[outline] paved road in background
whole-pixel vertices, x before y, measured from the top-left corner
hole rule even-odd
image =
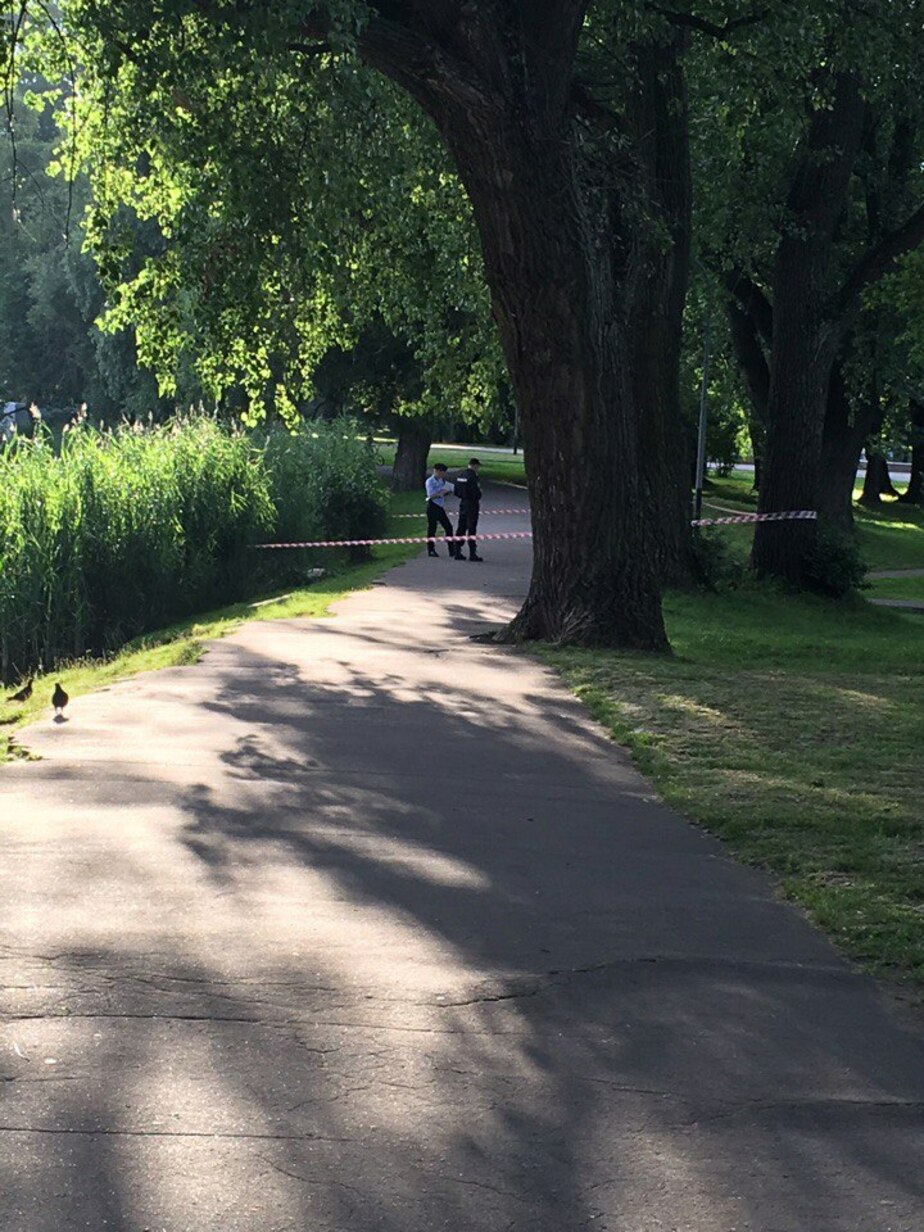
[[[924,1223],[924,1068],[920,1041],[899,1027],[864,980],[766,882],[664,806],[552,674],[520,654],[469,640],[512,613],[527,584],[528,544],[484,544],[484,565],[418,558],[340,604],[335,619],[251,624],[212,646],[197,666],[149,674],[71,703],[67,724],[39,723],[22,737],[43,759],[0,771],[0,1011],[0,1227],[9,1232],[654,1232],[919,1232]]]

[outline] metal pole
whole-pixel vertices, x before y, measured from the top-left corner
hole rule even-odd
[[[702,515],[703,487],[705,478],[706,458],[707,402],[707,392],[710,357],[710,323],[707,317],[704,327],[703,356],[703,365],[700,400],[695,478],[694,519],[700,519]]]

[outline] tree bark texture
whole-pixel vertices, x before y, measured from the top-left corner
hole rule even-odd
[[[898,495],[892,484],[887,459],[882,452],[875,450],[866,450],[866,456],[867,462],[862,493],[859,500],[862,505],[874,508],[882,504],[881,495]]]
[[[768,430],[760,490],[759,512],[816,509],[825,402],[832,356],[821,345],[825,267],[824,253],[806,253],[807,244],[801,239],[785,237],[777,259],[773,353],[768,404]],[[800,584],[815,541],[815,524],[808,520],[757,523],[751,560],[757,574],[776,576]]]
[[[532,582],[510,636],[589,645],[616,645],[654,651],[668,647],[660,607],[659,560],[663,541],[650,483],[643,479],[638,396],[632,368],[647,250],[644,238],[645,178],[637,161],[626,155],[614,132],[594,131],[578,117],[574,94],[574,57],[586,5],[575,0],[516,0],[505,7],[446,4],[413,7],[417,15],[414,26],[367,26],[360,43],[368,60],[406,88],[431,115],[452,155],[471,202],[481,241],[493,308],[520,414],[534,529]]]
[[[912,446],[911,469],[908,486],[899,499],[905,503],[924,505],[924,400],[910,399],[909,404]]]
[[[392,486],[395,491],[423,490],[428,456],[432,441],[432,430],[429,424],[423,424],[409,419],[400,426],[392,482]]]
[[[690,164],[688,99],[682,61],[688,38],[683,33],[666,40],[634,46],[637,80],[629,95],[627,114],[633,145],[643,176],[650,230],[642,273],[633,304],[630,327],[630,365],[633,394],[638,412],[642,473],[649,507],[657,513],[657,570],[666,584],[688,582],[693,573],[689,475],[691,465],[681,416],[679,379],[683,310],[688,286],[692,221],[692,173]]]
[[[589,645],[615,644],[650,650],[667,646],[660,610],[658,512],[642,479],[640,438],[631,367],[633,299],[644,255],[630,243],[621,248],[632,228],[617,210],[607,218],[587,203],[588,191],[568,140],[550,140],[543,151],[532,150],[514,130],[499,165],[474,167],[474,151],[464,143],[459,160],[479,222],[493,304],[520,411],[534,534],[532,579],[527,599],[511,630],[515,636]]]
[[[770,378],[770,372],[765,351],[772,337],[772,321],[769,305],[763,300],[762,322],[753,304],[758,292],[743,294],[732,278],[731,285],[734,297],[728,300],[726,307],[733,350],[747,389],[750,403],[746,416],[754,466],[754,490],[759,492],[766,441]],[[761,323],[768,332],[765,340]]]
[[[866,106],[855,79],[840,77],[830,108],[813,112],[804,151],[793,180],[787,203],[788,222],[778,243],[773,270],[773,326],[767,416],[767,445],[761,482],[759,510],[765,512],[817,509],[824,422],[832,366],[840,339],[840,324],[835,318],[833,276],[834,237],[846,203],[852,169],[862,143]],[[816,523],[808,520],[757,523],[751,561],[758,575],[773,575],[800,585],[804,581],[816,539]]]
[[[817,508],[820,516],[844,531],[853,526],[853,490],[861,453],[868,438],[879,429],[881,417],[878,411],[878,400],[874,390],[868,401],[853,409],[847,393],[840,361],[832,365],[826,401],[818,482]]]

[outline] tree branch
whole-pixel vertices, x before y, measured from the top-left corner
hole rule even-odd
[[[736,300],[729,300],[726,307],[733,347],[738,364],[747,386],[755,416],[763,427],[767,425],[770,379],[770,370],[758,336],[758,331],[753,316],[744,310]]]
[[[722,274],[723,285],[742,311],[751,319],[764,344],[768,349],[772,345],[773,325],[773,311],[771,303],[762,289],[740,270],[731,270]]]
[[[371,18],[357,34],[357,48],[363,61],[398,83],[431,114],[443,100],[451,101],[471,112],[489,115],[496,110],[494,98],[485,81],[464,61],[454,56],[420,30],[402,21],[377,16]],[[309,39],[325,40],[330,30],[330,20],[322,13],[303,19],[300,32]]]
[[[576,76],[571,83],[571,99],[578,113],[589,121],[598,121],[605,130],[614,130],[625,131],[622,117],[616,110],[594,96],[586,81]]]
[[[370,17],[358,30],[355,43],[363,61],[398,83],[435,118],[448,105],[468,113],[480,124],[493,123],[499,115],[503,99],[520,71],[526,75],[535,94],[544,98],[545,108],[555,114],[566,104],[578,43],[590,0],[505,0],[504,5],[474,4],[467,0],[372,0]],[[327,39],[331,21],[322,9],[302,19],[300,33],[307,38]],[[516,43],[520,68],[514,72],[510,41]]]
[[[846,281],[839,296],[840,316],[849,317],[857,310],[862,293],[892,270],[899,258],[918,247],[924,240],[924,203],[905,222],[901,227],[885,236],[879,243],[862,258]]]
[[[722,25],[711,22],[692,13],[684,13],[654,5],[652,10],[673,24],[705,34],[716,39],[723,40],[740,28],[760,23],[769,15],[768,10],[760,9],[727,21]]]
[[[293,42],[288,45],[287,50],[308,57],[318,56],[332,52],[333,49],[330,43],[322,41],[313,43]]]

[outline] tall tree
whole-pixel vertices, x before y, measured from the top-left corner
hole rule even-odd
[[[916,0],[903,4],[874,5],[859,11],[844,5],[803,6],[791,12],[789,28],[752,28],[745,56],[733,59],[716,52],[699,79],[712,123],[702,126],[701,162],[708,201],[706,225],[712,258],[730,295],[732,334],[757,416],[765,422],[767,446],[761,485],[761,509],[813,508],[830,521],[849,523],[852,486],[860,451],[875,423],[877,401],[845,381],[857,337],[876,329],[873,321],[858,327],[869,290],[924,238],[924,182],[919,171],[924,153],[924,126],[914,32],[919,25]],[[811,523],[769,524],[756,528],[753,561],[757,570],[800,582],[810,567],[816,527]],[[719,159],[731,169],[724,191],[716,168]],[[792,55],[780,58],[779,39],[788,39]]]
[[[312,379],[351,376],[354,391],[365,387],[378,403],[389,384],[388,414],[399,437],[398,481],[420,484],[432,423],[440,416],[482,425],[501,413],[496,393],[502,366],[467,203],[436,136],[412,103],[387,83],[342,57],[316,57],[297,45],[275,47],[277,63],[269,67],[267,48],[254,48],[209,81],[189,75],[179,86],[139,94],[136,74],[123,65],[122,89],[109,88],[84,75],[81,90],[94,101],[76,116],[70,137],[95,189],[86,232],[110,293],[107,327],[135,329],[142,359],[157,371],[164,392],[173,392],[178,373],[191,366],[212,397],[230,407],[287,418],[331,391],[312,390]],[[375,390],[361,378],[370,372],[368,363],[346,364],[347,358],[395,351],[407,352],[395,368],[413,367],[414,379],[390,381],[384,368]],[[139,226],[156,229],[160,242],[146,249],[135,242]],[[370,339],[388,334],[388,346],[370,347]],[[52,36],[51,53],[62,45]]]
[[[274,183],[277,82],[284,79],[305,115],[304,145],[318,178],[332,176],[332,161],[318,145],[315,122],[325,107],[343,121],[347,99],[384,97],[374,75],[396,84],[431,119],[464,187],[479,240],[490,301],[520,414],[534,514],[534,568],[529,596],[511,631],[520,636],[659,649],[666,646],[657,575],[684,541],[680,470],[665,454],[665,441],[677,440],[676,335],[684,290],[689,190],[685,183],[685,110],[678,33],[653,7],[583,0],[385,0],[377,3],[216,3],[170,0],[156,8],[127,1],[71,0],[67,31],[79,41],[89,92],[106,101],[111,132],[114,99],[149,148],[149,175],[174,185],[190,172],[226,175],[249,104],[269,98],[259,129],[268,153],[264,174]],[[290,220],[305,244],[344,200],[321,184]],[[246,234],[222,237],[214,259],[223,278],[250,267]],[[237,349],[240,365],[252,362],[265,321],[253,318]],[[315,312],[336,297],[323,262],[310,305]],[[394,126],[385,120],[381,157],[397,159]],[[204,209],[197,220],[197,234],[214,237],[215,219]],[[585,72],[586,61],[610,63],[602,83]],[[354,219],[361,227],[371,221],[353,188]],[[162,296],[165,276],[151,273],[147,294]],[[251,224],[265,209],[265,200],[246,203]],[[665,376],[652,362],[660,349]]]
[[[36,402],[41,406],[89,403],[95,415],[105,417],[129,411],[150,411],[157,402],[154,378],[138,369],[129,334],[104,335],[95,324],[105,299],[92,258],[81,251],[81,235],[75,221],[87,198],[87,183],[82,179],[70,186],[48,174],[60,135],[57,124],[65,105],[65,96],[42,79],[30,76],[9,98],[0,144],[0,395]]]
[[[885,383],[887,399],[887,421],[890,443],[903,445],[909,449],[911,465],[908,484],[900,499],[903,503],[924,505],[924,249],[920,249],[906,257],[892,276],[884,280],[876,293],[873,307],[885,320],[884,332],[887,336]]]

